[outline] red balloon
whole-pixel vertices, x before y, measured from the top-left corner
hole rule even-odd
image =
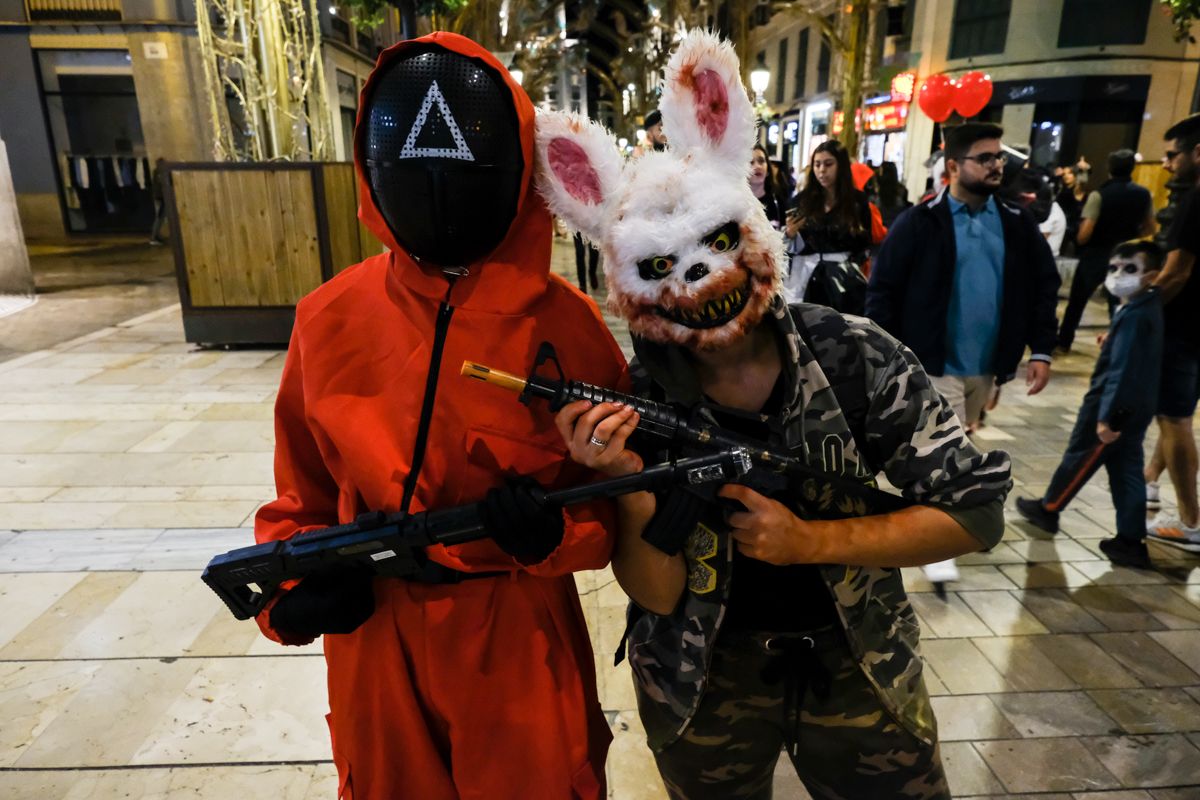
[[[926,115],[936,122],[944,122],[950,115],[954,106],[955,85],[945,74],[936,74],[927,78],[923,83],[918,93],[917,100],[920,107]]]
[[[993,85],[989,76],[979,71],[972,71],[965,74],[959,79],[954,101],[954,107],[962,117],[968,118],[978,114],[988,104],[993,92]]]

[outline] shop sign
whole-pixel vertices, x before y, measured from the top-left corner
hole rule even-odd
[[[794,144],[798,142],[799,121],[795,120],[785,122],[783,135],[785,142]]]
[[[870,132],[879,132],[906,128],[909,103],[905,102],[890,102],[866,106],[865,110],[866,130]]]
[[[899,102],[908,103],[912,101],[916,85],[916,72],[901,72],[894,76],[891,82],[890,89],[891,99],[895,102]]]
[[[906,128],[909,103],[886,102],[869,105],[856,112],[856,129],[861,131],[863,127],[863,119],[865,114],[866,132],[882,132]],[[833,114],[832,129],[832,134],[836,136],[841,133],[844,122],[843,112],[838,111]]]

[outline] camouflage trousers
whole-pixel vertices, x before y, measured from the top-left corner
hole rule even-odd
[[[794,769],[814,800],[949,800],[950,795],[936,743],[928,746],[907,731],[885,709],[850,652],[841,628],[831,628],[800,641],[793,633],[782,639],[763,633],[724,632],[715,647],[706,691],[698,710],[684,734],[655,757],[672,800],[743,798],[767,800],[772,796],[772,775],[781,750],[787,744]]]

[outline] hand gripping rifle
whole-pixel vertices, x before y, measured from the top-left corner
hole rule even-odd
[[[448,508],[407,514],[376,512],[362,514],[352,523],[305,532],[286,539],[232,550],[212,558],[201,577],[225,603],[237,619],[246,620],[262,611],[283,582],[300,578],[334,566],[351,565],[364,566],[377,575],[411,577],[418,575],[427,560],[422,549],[433,544],[452,545],[487,537],[482,521],[480,502]],[[548,504],[566,506],[638,491],[663,490],[673,485],[731,481],[747,473],[751,467],[749,454],[741,447],[732,447],[702,456],[659,464],[636,474],[543,493]]]
[[[693,423],[680,414],[674,407],[579,381],[566,379],[552,343],[542,342],[531,374],[524,378],[469,361],[462,363],[461,375],[520,393],[520,401],[528,405],[534,397],[547,400],[553,412],[572,402],[586,400],[594,403],[621,403],[634,409],[639,415],[638,429],[673,444],[708,450],[714,449],[741,448],[747,451],[753,466],[785,475],[788,485],[798,491],[799,509],[796,502],[786,502],[789,506],[818,518],[840,518],[885,513],[908,507],[912,504],[903,497],[810,466],[800,459],[768,450],[763,444],[725,430],[715,425]],[[558,374],[551,376],[539,374],[539,369],[548,361]]]

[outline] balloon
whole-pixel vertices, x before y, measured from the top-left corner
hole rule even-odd
[[[945,74],[936,74],[927,78],[923,83],[917,95],[918,104],[925,114],[936,122],[943,122],[949,117],[953,109],[955,88],[953,83]]]
[[[990,76],[978,71],[972,71],[963,75],[958,82],[958,86],[954,99],[954,109],[965,118],[975,116],[988,104],[993,92],[993,85]]]

